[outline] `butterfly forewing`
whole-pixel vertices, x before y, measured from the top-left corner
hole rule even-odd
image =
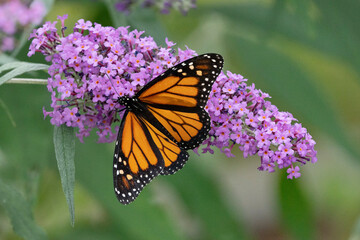
[[[217,77],[220,73],[223,66],[223,58],[217,54],[204,54],[185,61],[171,68],[153,80],[138,92],[137,96],[139,100],[147,104],[166,109],[176,109],[183,111],[196,111],[206,105],[212,86]]]
[[[221,56],[217,54],[205,54],[185,61],[171,68],[144,87],[137,95],[138,99],[147,107],[152,116],[148,118],[155,118],[154,125],[161,129],[166,129],[165,133],[172,139],[177,142],[180,147],[184,149],[192,149],[197,147],[205,140],[210,129],[210,118],[206,111],[203,109],[206,104],[213,84],[217,77],[220,73],[223,65],[223,60]]]

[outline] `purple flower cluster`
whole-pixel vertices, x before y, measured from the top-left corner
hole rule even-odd
[[[130,13],[130,9],[133,5],[138,4],[143,7],[147,8],[155,6],[156,7],[160,10],[162,14],[168,14],[172,8],[177,10],[179,11],[184,15],[192,8],[196,8],[196,0],[139,0],[120,0],[114,5],[117,10],[122,12],[128,14]]]
[[[23,30],[27,26],[32,24],[36,25],[40,23],[44,16],[46,10],[43,2],[36,0],[29,5],[22,1],[18,0],[6,0],[0,2],[0,52],[10,51],[15,48],[16,42],[14,35]]]
[[[99,24],[93,24],[89,21],[80,20],[75,24],[74,32],[66,36],[62,32],[59,36],[55,26],[57,22],[48,22],[42,27],[34,31],[29,38],[33,38],[28,56],[32,55],[36,52],[40,52],[45,55],[47,60],[53,62],[49,68],[48,89],[51,93],[53,111],[49,112],[44,111],[45,116],[51,116],[51,124],[58,125],[65,124],[79,129],[77,135],[81,141],[88,136],[94,127],[98,129],[99,142],[113,142],[116,137],[117,127],[112,129],[112,123],[121,119],[117,111],[120,107],[117,101],[120,95],[132,96],[148,82],[155,77],[170,67],[193,56],[195,52],[189,49],[183,51],[179,49],[177,56],[171,47],[175,45],[166,39],[167,47],[159,47],[151,37],[140,37],[143,33],[136,30],[129,32],[127,27],[120,27],[116,29],[109,27],[104,27]],[[67,16],[59,17],[63,31],[64,27],[64,21]]]
[[[59,34],[55,26],[57,22],[48,22],[42,27],[34,31],[29,38],[33,38],[28,55],[32,55],[36,52],[41,52],[51,64],[49,68],[48,89],[51,93],[52,105],[52,111],[48,112],[44,110],[44,115],[51,118],[51,123],[58,126],[62,124],[78,128],[77,136],[81,141],[90,134],[92,129],[96,127],[100,142],[111,142],[115,140],[119,124],[112,128],[113,123],[119,121],[122,117],[118,110],[122,108],[117,101],[120,95],[132,96],[151,80],[172,66],[196,55],[195,51],[188,49],[184,50],[178,49],[177,53],[173,48],[174,44],[166,39],[166,47],[159,47],[151,37],[145,37],[137,30],[129,31],[127,27],[112,28],[80,19],[76,24],[73,33],[64,36],[64,21],[67,16],[59,17],[61,24],[61,30]],[[236,144],[243,151],[245,157],[258,154],[262,160],[259,170],[273,172],[276,167],[280,168],[287,167],[288,178],[300,177],[299,168],[295,163],[304,164],[309,161],[316,162],[316,152],[314,148],[315,143],[305,129],[294,119],[290,113],[280,111],[266,99],[270,96],[255,88],[254,84],[248,86],[245,79],[240,75],[227,72],[227,74],[221,73],[214,85],[206,108],[210,115],[212,122],[210,137],[204,142],[205,146],[203,152],[213,152],[212,146],[218,147],[228,156],[233,156],[231,151]]]
[[[288,168],[288,178],[300,177],[299,169],[298,165],[294,167],[294,163],[305,164],[310,161],[314,164],[317,160],[314,148],[315,142],[305,128],[293,117],[291,113],[279,111],[277,107],[271,104],[271,102],[265,99],[271,96],[255,88],[255,84],[249,85],[246,84],[247,79],[240,75],[232,73],[228,71],[226,75],[224,73],[220,74],[213,86],[206,108],[210,115],[212,122],[212,127],[210,132],[210,136],[203,144],[207,145],[202,151],[213,153],[212,146],[220,148],[228,157],[234,156],[231,151],[235,145],[239,145],[240,150],[242,150],[245,157],[257,154],[261,159],[261,164],[258,169],[262,171],[274,172],[276,167],[281,168]]]

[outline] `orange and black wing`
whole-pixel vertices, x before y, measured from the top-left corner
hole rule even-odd
[[[223,66],[223,58],[217,54],[204,54],[185,61],[171,68],[156,78],[139,91],[136,96],[146,107],[149,113],[148,119],[160,130],[179,145],[183,149],[193,149],[200,145],[206,138],[210,129],[210,118],[208,114],[203,108],[206,104],[213,84],[217,77],[220,73]]]
[[[149,132],[144,124],[134,113],[127,111],[124,115],[119,131],[115,147],[113,171],[114,183],[114,190],[119,201],[124,204],[127,204],[133,201],[138,195],[145,185],[161,172],[164,165],[163,159],[159,150],[155,144]]]
[[[149,112],[155,117],[154,124],[156,126],[160,129],[166,129],[163,133],[168,133],[169,137],[178,144],[178,146],[185,150],[189,149],[193,149],[199,146],[207,137],[208,133],[210,129],[210,118],[208,114],[205,110],[201,108],[196,111],[192,112],[186,112],[167,109],[163,109],[155,107],[149,105],[148,108]]]
[[[160,175],[167,175],[172,174],[176,172],[182,168],[188,159],[189,155],[186,151],[180,148],[177,143],[168,138],[165,134],[153,125],[147,120],[143,119],[143,121],[149,131],[152,138],[155,144],[158,148],[164,161],[164,167]]]
[[[139,194],[146,184],[150,182],[156,176],[165,172],[172,173],[168,166],[177,166],[181,168],[188,158],[187,152],[181,149],[172,141],[150,123],[146,120],[136,115],[131,111],[127,111],[124,115],[119,131],[115,149],[113,166],[114,188],[115,193],[119,201],[124,204],[131,203]]]

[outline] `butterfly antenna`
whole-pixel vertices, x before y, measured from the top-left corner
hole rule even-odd
[[[111,80],[110,76],[106,73],[104,74],[108,76],[106,77],[108,77],[111,84],[116,94],[120,97],[121,97],[119,93],[117,92],[115,87],[112,81]]]
[[[110,82],[113,88],[117,95],[121,98],[120,94],[117,92],[115,87],[112,81],[111,80],[110,76],[106,73],[105,73],[109,79]],[[126,109],[125,107],[122,109],[121,109],[118,111],[119,113]]]

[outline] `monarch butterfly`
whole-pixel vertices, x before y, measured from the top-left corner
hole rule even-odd
[[[113,171],[114,189],[118,200],[125,205],[134,201],[146,184],[158,175],[167,175],[175,173],[183,167],[189,156],[186,150],[197,148],[206,138],[210,129],[210,117],[204,109],[208,99],[212,86],[223,66],[223,57],[217,54],[204,54],[185,61],[169,69],[144,86],[134,97],[130,98],[126,96],[120,97],[118,101],[121,105],[125,106],[125,110],[119,130],[114,153]]]

